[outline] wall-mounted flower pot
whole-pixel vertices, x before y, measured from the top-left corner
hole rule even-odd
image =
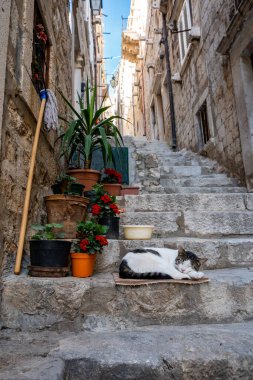
[[[138,195],[139,193],[139,187],[137,186],[122,186],[121,193],[122,197],[124,195]]]
[[[104,216],[98,219],[99,224],[108,226],[108,230],[106,234],[106,237],[109,239],[119,239],[119,223],[120,219],[119,217],[108,215],[110,216]]]
[[[96,254],[75,253],[71,253],[72,271],[72,276],[81,278],[90,277],[93,275],[94,271],[95,262],[96,258]]]
[[[92,186],[99,182],[100,178],[101,175],[99,171],[91,169],[72,169],[68,171],[67,174],[73,177],[77,178],[78,182],[84,185],[85,187],[85,191],[90,191],[92,188]]]
[[[48,223],[58,223],[63,224],[62,229],[56,230],[64,234],[64,238],[69,239],[75,238],[76,232],[76,226],[80,221],[84,221],[86,216],[87,206],[89,202],[88,198],[72,195],[52,195],[44,197],[47,211]]]
[[[68,267],[69,257],[71,245],[71,242],[62,240],[30,240],[30,261],[32,266],[39,267],[51,267],[49,268],[57,267],[57,268],[61,267],[65,268]]]
[[[120,184],[116,184],[104,183],[102,184],[104,189],[104,190],[108,192],[109,194],[113,196],[117,196],[121,195],[121,191],[122,185]]]

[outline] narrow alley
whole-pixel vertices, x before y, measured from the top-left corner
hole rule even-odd
[[[112,0],[0,0],[0,26],[2,42],[0,57],[0,165],[1,213],[0,244],[0,380],[171,380],[253,380],[253,140],[253,0],[228,0],[221,2],[213,0],[123,0],[118,4]],[[142,259],[144,270],[127,259],[127,252]],[[122,263],[126,264],[128,276],[123,277],[120,270]],[[170,268],[181,277],[170,275]]]

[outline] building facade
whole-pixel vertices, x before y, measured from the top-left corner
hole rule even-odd
[[[148,0],[144,55],[142,60],[138,60],[135,72],[135,80],[136,86],[133,91],[136,98],[134,119],[139,122],[139,128],[134,130],[134,135],[146,135],[151,139],[164,140],[177,149],[187,148],[216,160],[247,184],[249,191],[253,191],[253,149],[252,142],[253,120],[252,116],[253,102],[253,44],[253,1],[229,0],[224,1],[208,0]]]
[[[67,108],[57,90],[60,89],[74,104],[77,90],[80,94],[84,89],[86,79],[89,78],[92,84],[103,85],[103,77],[102,60],[98,58],[98,50],[103,55],[103,40],[101,32],[101,22],[97,24],[97,18],[101,18],[101,14],[95,15],[91,10],[90,1],[74,0],[72,2],[52,0],[1,0],[0,15],[0,27],[2,48],[0,54],[0,190],[1,197],[0,208],[1,215],[0,228],[0,268],[9,268],[13,263],[16,252],[30,160],[33,141],[40,105],[39,90],[46,87],[54,92],[58,100],[59,115],[64,115]],[[55,143],[58,133],[52,129],[49,133],[42,129],[40,137],[31,197],[28,231],[31,224],[45,222],[45,218],[43,196],[48,194],[57,175],[64,167],[64,162],[59,161],[59,152]],[[98,96],[102,96],[103,87],[99,87],[99,92]]]

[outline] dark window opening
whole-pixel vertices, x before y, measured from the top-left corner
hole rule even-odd
[[[48,87],[49,63],[49,43],[48,38],[42,17],[37,4],[35,1],[34,14],[33,41],[33,49],[31,69],[32,73],[32,81],[37,93],[39,93],[43,89]]]
[[[210,138],[210,133],[208,121],[207,105],[205,101],[201,107],[197,114],[200,130],[201,134],[202,144],[203,146],[207,143]]]
[[[250,57],[252,69],[253,71],[253,52]]]

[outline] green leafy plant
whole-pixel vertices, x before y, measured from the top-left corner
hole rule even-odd
[[[57,177],[55,181],[55,184],[61,184],[66,181],[66,182],[70,182],[70,183],[78,181],[77,180],[77,179],[73,177],[68,175],[65,173],[60,173]]]
[[[103,226],[99,224],[94,221],[88,221],[86,222],[80,222],[77,226],[77,238],[74,242],[73,246],[74,252],[78,252],[90,254],[101,253],[103,252],[103,247],[108,245],[108,241],[104,235],[105,235],[108,229],[108,226]]]
[[[116,147],[123,145],[123,140],[120,132],[114,122],[117,119],[122,119],[121,117],[116,115],[106,118],[102,118],[103,113],[111,107],[103,107],[103,101],[100,108],[96,109],[95,105],[97,92],[96,87],[92,88],[90,86],[89,81],[86,82],[86,107],[80,95],[78,93],[78,104],[81,112],[77,112],[68,99],[59,91],[62,97],[72,113],[73,117],[68,119],[61,117],[59,118],[67,124],[67,129],[58,137],[61,141],[61,155],[64,155],[69,163],[77,152],[83,158],[85,163],[83,168],[88,169],[91,167],[92,156],[94,151],[101,149],[105,167],[107,163],[113,163],[112,144]]]
[[[36,231],[38,231],[30,238],[33,240],[52,240],[64,237],[62,233],[57,233],[53,230],[55,229],[64,227],[63,226],[62,224],[52,223],[53,224],[37,225],[32,225],[31,228]]]

